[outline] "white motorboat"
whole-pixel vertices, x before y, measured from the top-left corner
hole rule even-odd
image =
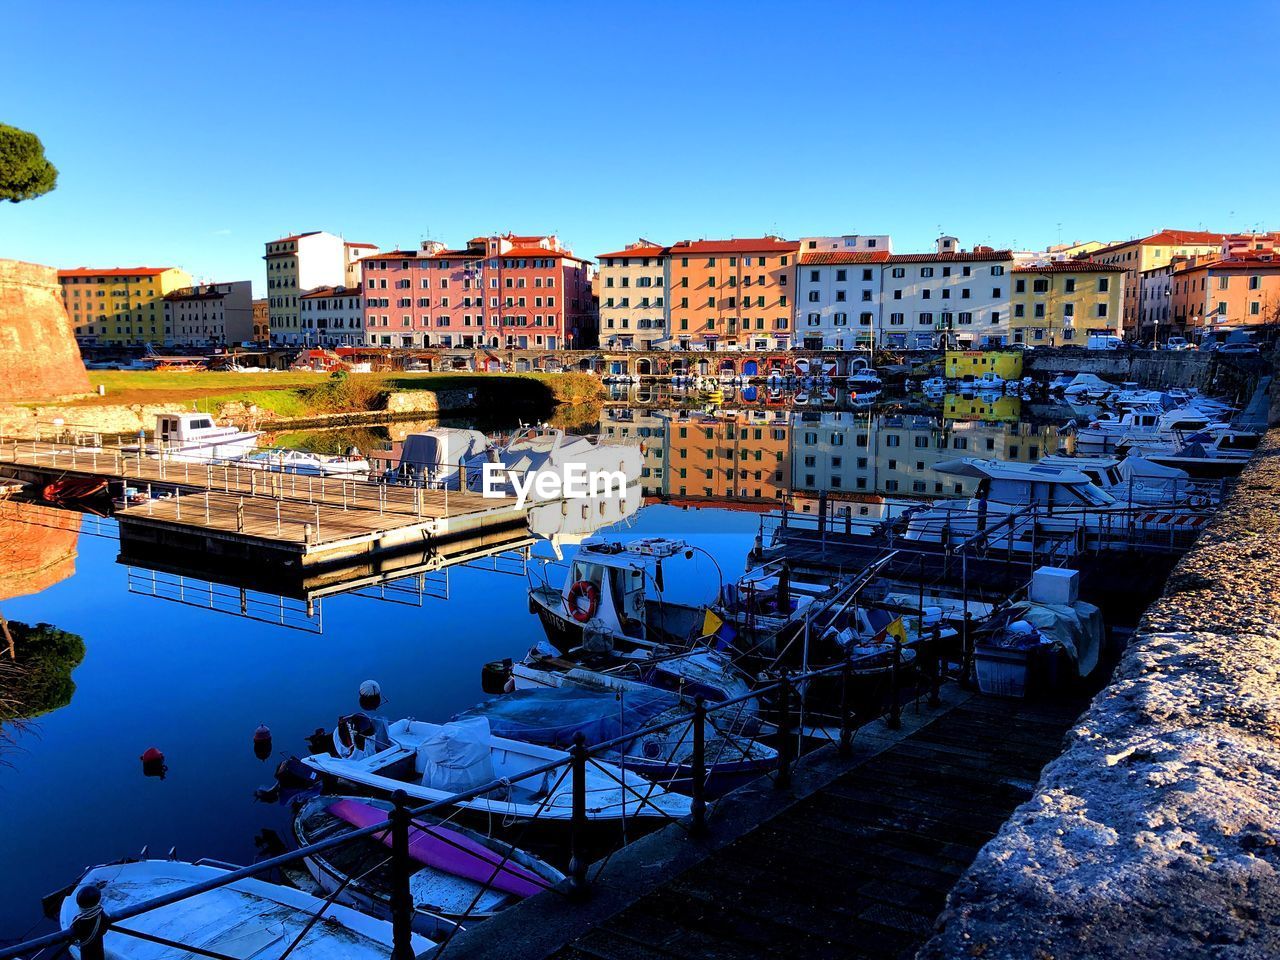
[[[499,481],[490,485],[498,490],[514,493],[515,484],[530,482],[532,474],[551,474],[569,481],[572,474],[578,476],[594,497],[610,494],[609,484],[616,493],[619,478],[624,489],[640,482],[643,460],[639,443],[596,443],[586,437],[571,435],[557,428],[531,427],[522,430],[505,445],[489,448],[485,456],[474,459],[468,465],[468,488],[478,491],[485,489],[487,473]],[[558,499],[569,493],[557,487],[554,494],[548,497],[540,489],[540,482],[534,482],[529,494],[531,501]],[[605,477],[609,479],[605,489],[600,489]],[[593,479],[597,482],[594,490],[589,489]],[[485,463],[493,465],[486,472]]]
[[[332,904],[303,891],[249,877],[139,915],[114,926],[104,937],[105,954],[112,960],[167,960],[180,954],[171,946],[131,937],[120,929],[134,930],[203,951],[207,955],[244,957],[256,960],[278,960],[285,956],[307,960],[386,960],[392,944],[392,925],[340,904]],[[93,867],[82,876],[77,887],[92,886],[100,890],[102,907],[109,916],[146,900],[180,892],[183,888],[217,879],[231,868],[203,861],[192,863],[174,860],[137,860]],[[80,912],[73,895],[62,901],[59,920],[65,930]],[[412,946],[416,954],[427,950],[435,943],[415,933]],[[72,946],[72,954],[79,956],[79,948]]]
[[[1261,439],[1261,433],[1226,429],[1194,434],[1186,437],[1179,442],[1164,442],[1158,441],[1136,442],[1126,446],[1130,459],[1139,454],[1150,462],[1177,469],[1193,477],[1205,480],[1219,479],[1238,475],[1254,454]]]
[[[368,479],[370,471],[370,463],[353,448],[353,452],[345,456],[333,455],[323,455],[300,450],[286,449],[263,450],[248,455],[240,459],[236,465],[273,472],[318,477],[342,477]]]
[[[978,480],[974,497],[941,500],[909,515],[904,533],[905,539],[931,543],[954,543],[985,533],[992,548],[1019,551],[1036,550],[1045,555],[1072,556],[1091,545],[1105,547],[1128,542],[1134,532],[1175,531],[1198,532],[1210,515],[1184,506],[1142,510],[1131,509],[1074,467],[968,458],[935,463],[937,472]]]
[[[869,367],[864,367],[849,374],[846,380],[846,384],[849,390],[864,393],[879,392],[883,387],[883,382],[876,370]]]
[[[417,802],[438,802],[495,781],[502,781],[493,791],[456,803],[461,810],[518,821],[570,819],[572,812],[572,779],[561,770],[529,773],[544,764],[569,757],[563,750],[492,736],[487,721],[481,718],[439,725],[403,718],[388,727],[390,746],[380,749],[335,729],[334,749],[348,755],[312,754],[301,761],[313,770],[385,795],[401,789]],[[681,817],[690,811],[688,798],[673,794],[635,774],[601,761],[593,761],[586,770],[587,819],[606,820],[628,817]]]
[[[1044,465],[1078,470],[1122,504],[1147,505],[1173,505],[1216,501],[1218,495],[1217,486],[1193,481],[1187,471],[1162,464],[1141,456],[1069,456],[1056,454],[1043,457],[1039,462]]]
[[[461,482],[460,476],[469,464],[487,452],[490,446],[489,439],[479,430],[441,427],[410,435],[403,439],[400,463],[386,473],[385,479],[389,482],[436,488],[458,489]]]
[[[1064,396],[1068,401],[1076,403],[1097,402],[1114,392],[1116,388],[1113,384],[1093,374],[1080,372],[1062,390]]]
[[[237,460],[251,453],[257,446],[260,435],[257,431],[246,431],[233,426],[217,426],[211,414],[205,413],[173,413],[158,415],[154,441],[121,447],[122,451],[167,459],[204,462]]]
[[[1206,412],[1197,406],[1189,405],[1171,410],[1164,410],[1158,406],[1133,406],[1123,413],[1104,413],[1084,427],[1076,429],[1077,446],[1108,452],[1127,442],[1144,441],[1179,442],[1188,436],[1198,433],[1214,433],[1229,429],[1217,412]]]
[[[933,377],[922,381],[921,388],[926,396],[940,397],[946,394],[947,387],[947,382],[945,378],[941,377]]]

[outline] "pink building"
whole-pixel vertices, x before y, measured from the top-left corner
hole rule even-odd
[[[366,340],[372,346],[514,347],[524,349],[557,349],[595,344],[597,320],[590,288],[591,263],[574,256],[555,236],[508,236],[474,237],[464,249],[449,250],[436,241],[423,242],[421,250],[384,251],[362,261]]]

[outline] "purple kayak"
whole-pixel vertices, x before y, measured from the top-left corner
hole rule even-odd
[[[526,898],[548,887],[547,882],[519,864],[507,859],[504,864],[504,855],[458,832],[440,825],[420,826],[411,823],[409,835],[409,856],[417,862],[448,874],[491,886],[505,893]],[[355,800],[343,799],[332,803],[328,809],[333,815],[357,828],[379,823],[387,820],[387,811]],[[390,831],[376,836],[388,848],[392,843]]]

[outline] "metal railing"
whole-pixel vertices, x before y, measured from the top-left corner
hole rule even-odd
[[[864,658],[854,657],[802,673],[783,672],[779,678],[739,696],[709,704],[699,695],[692,710],[589,746],[579,731],[564,756],[537,765],[512,778],[497,778],[474,788],[413,807],[403,788],[391,796],[393,807],[385,821],[350,830],[244,867],[228,867],[223,874],[107,913],[100,886],[82,885],[74,893],[78,913],[67,928],[0,948],[0,960],[56,956],[74,943],[83,960],[103,960],[105,935],[113,933],[186,950],[192,954],[226,960],[223,955],[197,945],[181,944],[125,925],[127,921],[356,842],[390,839],[390,856],[377,866],[391,865],[390,910],[393,960],[413,959],[415,907],[410,882],[415,869],[408,850],[412,821],[495,793],[504,794],[512,783],[559,775],[523,828],[537,822],[567,777],[570,781],[569,852],[568,873],[563,883],[542,887],[575,900],[584,898],[593,880],[588,874],[587,768],[607,773],[623,792],[623,830],[629,803],[682,825],[689,835],[700,838],[712,830],[710,813],[716,802],[707,795],[717,758],[709,755],[708,726],[715,730],[715,717],[770,697],[777,720],[773,725],[762,725],[754,737],[775,736],[778,755],[771,774],[776,788],[787,789],[809,742],[834,744],[841,757],[850,757],[856,727],[884,714],[890,728],[900,727],[904,692],[902,642],[895,640],[889,675],[888,705],[878,690],[872,703],[855,703],[854,676]],[[653,802],[658,784],[629,775],[601,759],[645,737],[684,725],[693,740],[689,761],[690,814],[679,819]],[[805,725],[806,699],[816,682],[838,677],[839,691],[835,730]],[[930,706],[937,706],[942,675],[937,628],[929,639],[920,637],[916,697],[927,691]],[[501,842],[506,851],[462,917],[467,918],[519,848],[516,839]],[[343,883],[313,911],[307,907],[308,920],[293,947],[337,900],[347,883]],[[440,957],[460,927],[453,926],[423,957]],[[607,866],[609,856],[604,858],[595,877]]]

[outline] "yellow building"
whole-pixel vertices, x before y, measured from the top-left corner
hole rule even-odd
[[[78,341],[88,344],[125,344],[164,343],[166,336],[163,302],[164,295],[193,283],[189,274],[178,268],[133,267],[102,269],[83,268],[60,270],[58,274],[67,311],[72,321]]]
[[[1113,325],[1115,331],[1123,335],[1136,333],[1140,315],[1140,302],[1143,272],[1169,263],[1176,256],[1184,257],[1220,251],[1225,234],[1216,232],[1164,229],[1158,233],[1142,238],[1117,243],[1091,252],[1090,259],[1095,262],[1119,266],[1124,270],[1126,279],[1122,318]]]
[[[1021,380],[1023,373],[1023,356],[1021,351],[987,350],[948,350],[945,354],[945,377],[949,379],[962,379],[967,376],[979,379],[985,373],[991,372],[1003,380]]]
[[[1123,266],[1079,260],[1055,260],[1018,265],[1012,272],[1012,295],[1010,327],[1013,343],[1053,346],[1086,346],[1089,333],[1114,334],[1119,333],[1125,297],[1126,270]]]
[[[600,346],[607,348],[623,349],[633,347],[648,350],[664,340],[667,334],[668,318],[666,298],[669,261],[668,248],[642,239],[622,250],[598,256],[599,270],[595,283],[600,315]]]

